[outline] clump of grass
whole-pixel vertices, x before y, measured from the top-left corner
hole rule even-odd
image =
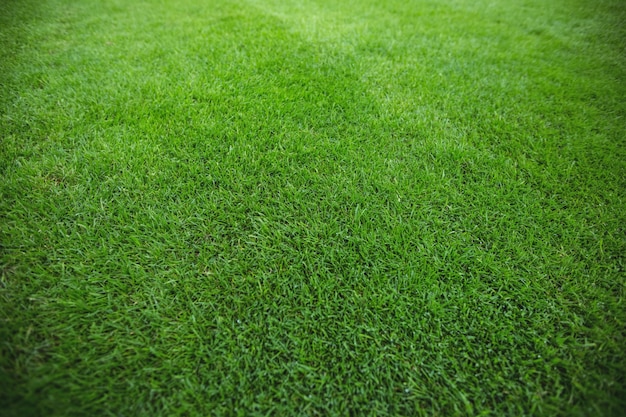
[[[624,287],[626,156],[624,117],[624,14],[619,1],[584,2],[390,1],[296,1],[199,2],[138,2],[45,0],[0,4],[1,211],[0,236],[0,405],[11,415],[358,415],[618,415],[625,408]]]

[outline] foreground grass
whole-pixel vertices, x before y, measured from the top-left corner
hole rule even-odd
[[[626,182],[624,12],[620,1],[347,1],[134,1],[10,1],[0,4],[1,169],[0,406],[11,415],[617,415],[625,409],[625,324]]]

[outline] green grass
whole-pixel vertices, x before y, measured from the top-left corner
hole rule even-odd
[[[387,0],[246,0],[136,0],[5,0],[0,3],[0,407],[7,416],[391,415],[474,415],[619,416],[626,408],[626,103],[626,9],[622,0]]]

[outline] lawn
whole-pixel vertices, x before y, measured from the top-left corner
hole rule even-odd
[[[0,406],[5,416],[261,416],[272,415],[471,416],[620,416],[626,408],[626,8],[623,0],[135,0],[3,0],[0,4]]]

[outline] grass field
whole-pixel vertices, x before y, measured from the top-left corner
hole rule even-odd
[[[136,0],[4,0],[0,4],[0,408],[5,416],[389,415],[424,416],[619,416],[626,411],[626,6],[622,0],[300,0]]]

